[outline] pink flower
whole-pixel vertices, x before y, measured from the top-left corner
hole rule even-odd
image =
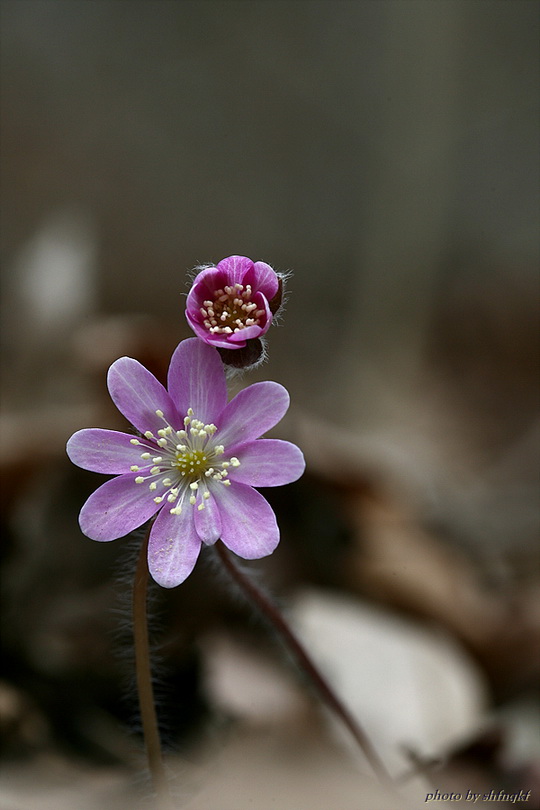
[[[203,544],[212,544],[220,538],[228,548],[245,559],[256,559],[272,553],[279,541],[279,530],[271,506],[253,486],[280,486],[300,478],[306,466],[300,449],[286,441],[258,438],[281,420],[289,405],[287,389],[274,382],[260,382],[245,388],[228,403],[225,376],[218,352],[195,338],[182,341],[173,354],[168,373],[168,391],[136,360],[124,356],[112,364],[108,374],[109,393],[118,408],[139,432],[139,436],[96,428],[77,431],[66,444],[70,460],[84,469],[116,475],[97,489],[84,504],[79,519],[82,532],[96,541],[111,541],[129,533],[158,513],[149,538],[148,564],[153,578],[164,587],[173,587],[183,582],[193,569]]]
[[[272,321],[272,315],[279,307],[281,295],[280,278],[270,266],[263,262],[253,262],[248,257],[230,256],[213,267],[204,268],[196,277],[187,298],[186,317],[195,334],[204,342],[220,348],[237,349],[245,347],[247,340],[259,338],[267,332]]]

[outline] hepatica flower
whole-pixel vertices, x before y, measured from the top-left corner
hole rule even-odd
[[[279,486],[300,478],[305,466],[302,453],[294,444],[279,440],[258,438],[281,420],[289,405],[287,389],[275,382],[259,382],[245,388],[228,403],[225,376],[218,351],[194,338],[179,343],[169,366],[167,391],[141,363],[126,356],[113,363],[108,374],[108,389],[117,407],[138,431],[138,435],[96,428],[80,430],[70,438],[66,449],[71,460],[84,469],[116,476],[99,487],[84,504],[79,519],[82,532],[96,541],[111,541],[126,535],[157,514],[149,537],[148,560],[150,573],[159,584],[167,588],[180,584],[192,571],[203,544],[212,544],[220,538],[231,551],[246,559],[257,559],[272,553],[279,541],[279,531],[272,508],[254,486]]]
[[[272,316],[279,306],[281,295],[280,278],[268,264],[260,261],[254,262],[244,256],[231,256],[219,262],[216,266],[203,269],[196,277],[187,298],[186,317],[195,334],[206,343],[224,349],[244,349],[247,340],[259,338],[266,333],[272,323]]]

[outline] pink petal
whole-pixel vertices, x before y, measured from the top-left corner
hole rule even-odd
[[[261,261],[254,262],[254,280],[252,285],[253,289],[257,289],[265,296],[267,300],[271,300],[274,297],[278,290],[279,282],[277,275],[271,266]]]
[[[221,519],[219,509],[213,496],[211,494],[209,499],[202,500],[205,508],[200,510],[194,505],[194,518],[196,531],[202,542],[209,545],[214,543],[221,535]]]
[[[242,343],[242,349],[245,344],[246,340],[262,336],[268,329],[271,322],[271,317],[264,327],[255,324],[241,329],[237,332],[227,335],[227,348],[240,348],[239,343]]]
[[[69,440],[65,449],[71,461],[78,466],[84,469],[107,474],[120,474],[129,472],[131,466],[136,465],[143,467],[146,463],[141,460],[141,454],[145,448],[132,444],[134,436],[116,431],[95,428],[79,430]]]
[[[196,320],[197,315],[192,315],[186,308],[186,317],[190,326],[198,337],[207,344],[212,346],[224,348],[230,348],[230,346],[226,335],[217,333],[210,333],[208,329]],[[199,316],[201,320],[202,322],[202,316]]]
[[[214,493],[219,506],[222,523],[221,539],[230,550],[246,559],[256,559],[272,554],[279,542],[279,530],[273,510],[261,494],[249,486],[234,482],[230,487],[220,486]]]
[[[219,431],[216,435],[216,441],[224,445],[227,452],[230,446],[247,443],[259,437],[278,423],[287,411],[289,404],[289,395],[285,388],[278,383],[267,381],[253,384],[240,392],[230,401],[222,413],[217,423]]]
[[[225,375],[219,354],[215,348],[207,345],[196,338],[191,338],[181,342],[176,349],[171,360],[168,377],[168,389],[182,417],[187,413],[188,408],[192,408],[196,418],[206,423],[215,422],[228,401]]]
[[[156,415],[156,410],[160,409],[164,413],[164,417],[175,427],[180,427],[176,410],[170,396],[165,389],[151,373],[136,360],[128,357],[122,357],[113,363],[108,372],[108,386],[110,394],[117,407],[126,418],[142,433],[148,430],[155,432],[164,426],[164,421]]]
[[[253,268],[253,262],[247,257],[237,255],[233,255],[222,260],[218,263],[217,268],[221,274],[226,274],[227,279],[225,283],[232,286],[236,283],[244,283],[245,277]]]
[[[192,507],[187,505],[180,515],[171,515],[168,507],[164,507],[158,516],[152,528],[149,540],[148,559],[149,570],[154,580],[163,587],[172,588],[182,583],[192,571],[196,563],[201,547],[201,542],[195,530]]]
[[[297,480],[303,474],[305,467],[304,456],[297,446],[286,441],[269,439],[260,439],[235,449],[234,446],[227,451],[239,459],[240,467],[228,467],[229,476],[231,480],[257,487],[278,486],[285,485]]]
[[[83,533],[92,539],[99,541],[110,541],[124,536],[147,521],[160,507],[153,500],[154,493],[150,492],[146,484],[136,484],[134,479],[139,473],[130,473],[111,479],[101,486],[90,496],[82,508],[79,517],[80,526]]]

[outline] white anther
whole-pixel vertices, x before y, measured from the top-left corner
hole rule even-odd
[[[151,453],[147,452],[145,452],[141,454],[141,458],[145,460],[147,460],[151,458]]]
[[[162,462],[163,458],[161,456],[157,456],[152,459],[152,460],[154,464],[158,464]]]
[[[222,445],[217,445],[214,449],[215,456],[216,455],[220,455],[224,453],[224,446]]]
[[[197,490],[199,485],[198,484],[197,482],[193,482],[190,484],[190,488],[193,490]]]
[[[231,481],[229,480],[226,480],[222,481],[223,484],[227,486],[230,486],[231,485]]]
[[[133,438],[131,440],[130,438],[130,443],[134,445],[139,445],[140,443],[139,439]]]
[[[170,478],[167,477],[162,480],[162,484],[167,487],[171,486],[172,482]]]
[[[156,482],[152,482],[149,486],[150,491],[155,491],[157,488],[157,484]]]
[[[153,433],[149,430],[144,432],[144,434],[147,439],[153,439],[155,438]]]
[[[223,332],[227,334],[232,334],[233,332],[232,328],[228,326],[227,326],[223,328]]]
[[[231,457],[230,462],[230,463],[233,467],[237,467],[240,466],[240,461],[235,457]]]
[[[204,300],[203,303],[204,307],[211,307],[213,304],[213,302],[209,300]]]
[[[183,453],[187,452],[187,446],[182,444],[178,444],[176,447],[177,450]]]
[[[162,410],[160,409],[156,409],[155,413],[159,418],[163,418],[164,415]]]
[[[230,466],[230,462],[226,461],[223,461],[221,465],[224,469],[228,468]]]
[[[205,509],[205,505],[206,504],[202,503],[198,505],[198,511],[201,511]]]
[[[190,417],[193,417],[194,413],[193,409],[190,406],[187,411],[187,415]]]
[[[151,468],[150,473],[153,475],[159,473],[161,468],[159,466],[155,466]]]
[[[139,476],[135,478],[135,482],[136,484],[140,484],[144,482],[144,477],[140,476]]]
[[[164,448],[167,447],[168,442],[166,438],[160,438],[157,442],[158,445]]]
[[[168,511],[170,511],[170,514],[176,515],[180,515],[182,510],[180,506],[178,506],[173,508],[172,508]]]
[[[134,472],[135,471],[139,471],[140,467],[137,465],[133,465],[130,467],[130,471]]]
[[[165,439],[166,436],[166,429],[162,429],[164,428],[158,430],[158,435]]]
[[[193,494],[189,499],[190,504],[193,505],[196,503],[196,498]]]
[[[153,499],[156,504],[158,504],[162,502],[163,500],[163,496],[158,496]]]
[[[206,500],[210,498],[210,493],[209,491],[205,491],[203,494],[203,498]]]
[[[171,493],[167,496],[168,503],[169,502],[173,503],[176,499],[176,496]]]

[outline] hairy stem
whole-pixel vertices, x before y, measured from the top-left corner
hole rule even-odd
[[[393,783],[385,766],[372,745],[364,730],[335,693],[314,663],[273,602],[235,563],[232,556],[221,542],[217,542],[215,547],[222,562],[231,577],[240,587],[249,600],[272,624],[296,660],[298,665],[314,686],[323,702],[342,722],[356,741],[380,781],[387,785]]]
[[[147,596],[148,574],[147,553],[151,524],[141,546],[134,579],[132,604],[137,688],[148,766],[160,810],[171,810],[172,805],[167,786],[161,750],[161,745],[155,708],[152,679],[147,614]]]

